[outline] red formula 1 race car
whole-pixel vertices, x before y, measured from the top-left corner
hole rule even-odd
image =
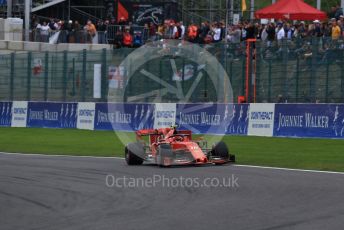
[[[231,162],[235,162],[235,156],[230,154],[226,145],[224,142],[219,142],[213,145],[211,149],[207,149],[207,142],[203,140],[192,140],[192,132],[188,130],[177,130],[175,126],[171,128],[153,129],[138,130],[136,133],[137,142],[129,143],[125,148],[125,159],[128,165],[141,165],[144,161],[162,166],[185,165],[195,165],[214,164],[219,165]],[[148,142],[144,140],[149,138]]]

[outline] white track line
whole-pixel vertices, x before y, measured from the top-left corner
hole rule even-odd
[[[278,170],[287,171],[305,172],[318,173],[331,174],[335,174],[344,175],[344,172],[327,171],[313,170],[295,169],[286,168],[274,167],[262,166],[244,165],[236,165],[236,164],[232,166],[239,167],[253,168],[264,169]]]
[[[93,156],[81,156],[69,155],[65,155],[47,154],[42,154],[24,153],[14,153],[4,152],[0,152],[0,154],[7,155],[11,155],[28,156],[46,157],[64,157],[69,158],[67,157],[74,158],[82,158],[105,159],[119,159],[123,160],[125,158],[121,157],[111,157]]]
[[[235,164],[231,166],[237,167],[252,168],[262,169],[277,170],[286,171],[305,172],[316,173],[331,174],[344,175],[344,172],[327,171],[313,170],[295,169],[285,168],[275,167],[261,166],[245,165],[241,165]],[[115,159],[124,160],[124,158],[122,157],[111,157],[91,156],[83,156],[63,155],[50,155],[42,154],[22,153],[16,153],[0,152],[0,154],[7,155],[29,156],[46,157],[64,157],[69,158],[67,157],[74,158],[81,158],[100,159]]]

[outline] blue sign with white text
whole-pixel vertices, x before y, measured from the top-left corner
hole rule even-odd
[[[214,104],[210,103],[186,104],[164,103],[151,104],[145,103],[73,103],[51,102],[36,102],[17,101],[13,102],[0,102],[0,127],[31,127],[54,128],[76,128],[83,129],[133,131],[144,129],[160,128],[176,124],[181,129],[191,130],[194,134],[237,135],[267,136],[286,137],[309,137],[332,138],[344,138],[344,104]],[[270,126],[269,132],[261,131],[260,126],[265,127],[266,123]],[[87,120],[87,125],[80,125],[83,119]],[[86,112],[90,113],[88,117]]]
[[[37,102],[29,102],[28,105],[27,123],[27,127],[38,127],[59,128],[76,128],[77,116],[77,103],[59,103]]]
[[[154,104],[127,104],[105,103],[97,103],[96,106],[95,123],[94,130],[113,130],[132,131],[142,129],[149,129],[153,128],[154,122]]]
[[[237,134],[242,135],[247,134],[248,120],[248,110],[249,106],[246,104],[239,104],[241,105],[233,104],[177,104],[177,113],[176,122],[179,126],[180,129],[189,129],[196,133],[200,134],[204,133],[219,134]]]
[[[274,136],[303,137],[344,138],[344,105],[328,104],[275,104]]]

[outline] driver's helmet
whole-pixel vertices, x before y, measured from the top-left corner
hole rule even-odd
[[[174,130],[173,134],[176,135],[174,134],[178,134],[177,127],[179,126],[175,125],[172,125],[170,128]]]

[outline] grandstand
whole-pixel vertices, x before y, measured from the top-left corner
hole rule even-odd
[[[162,9],[165,18],[179,19],[179,14],[178,1],[172,0],[150,1],[149,0],[143,1],[132,0],[110,1],[101,1],[91,0],[87,1],[83,0],[32,0],[31,14],[39,18],[47,19],[54,18],[65,20],[70,20],[84,22],[89,19],[96,21],[100,19],[117,19],[123,15],[131,19],[135,16],[135,11],[140,10],[146,7],[157,7]],[[24,18],[24,0],[12,0],[12,17],[17,17]],[[7,12],[5,4],[2,4],[0,11],[0,17],[6,18]]]
[[[84,21],[88,19],[95,19],[93,20],[115,17],[115,13],[118,9],[118,2],[131,9],[130,5],[136,5],[140,4],[145,5],[162,5],[166,9],[165,14],[167,18],[178,18],[188,23],[192,21],[197,22],[206,20],[210,21],[219,20],[224,20],[227,9],[229,14],[234,13],[242,14],[241,4],[241,0],[219,0],[215,1],[211,0],[146,0],[115,0],[111,1],[107,0],[101,1],[91,0],[87,1],[83,0],[33,0],[31,13],[40,17],[57,18],[64,20],[75,20]],[[12,0],[12,16],[21,18],[24,17],[24,4],[25,0]],[[271,4],[272,0],[265,0],[255,1],[255,5],[253,9],[249,8],[250,0],[247,0],[248,9],[244,15],[248,18],[250,10],[256,10]],[[341,2],[338,0],[328,0],[326,1],[321,1],[321,9],[329,12],[333,6]],[[6,1],[0,1],[0,18],[6,18],[7,12]],[[314,6],[314,8],[317,4],[317,0],[306,0],[305,2]]]
[[[231,6],[233,6],[233,13],[241,13],[241,1],[235,0],[230,4],[231,1],[225,0],[216,1],[210,0],[203,0],[199,1],[193,0],[146,0],[142,1],[136,0],[127,0],[101,1],[91,0],[87,1],[83,0],[33,0],[31,13],[41,18],[56,18],[64,20],[76,20],[83,22],[89,19],[95,20],[108,18],[107,19],[117,18],[116,12],[118,12],[122,6],[128,11],[130,17],[134,16],[133,10],[137,10],[138,5],[142,5],[157,7],[162,7],[164,11],[164,18],[182,20],[188,23],[193,22],[197,23],[206,20],[210,21],[219,20],[224,20],[226,15],[226,9],[231,10]],[[24,0],[12,0],[12,17],[24,17]],[[0,17],[6,18],[7,13],[6,6],[2,5],[0,9]]]

